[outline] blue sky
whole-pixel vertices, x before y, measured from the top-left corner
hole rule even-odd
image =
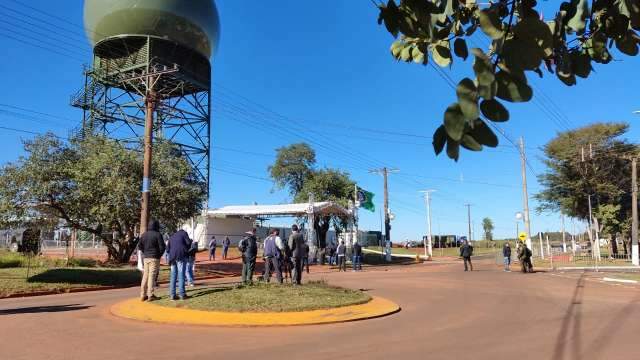
[[[493,218],[497,238],[515,235],[515,213],[522,208],[520,165],[517,150],[501,136],[501,147],[479,153],[463,152],[458,164],[432,152],[430,136],[441,122],[444,109],[455,100],[455,94],[433,68],[395,62],[388,50],[392,37],[376,23],[378,12],[369,0],[329,0],[324,2],[220,0],[218,4],[222,28],[219,49],[213,60],[213,165],[210,206],[288,202],[288,193],[274,190],[265,168],[273,161],[274,149],[298,141],[311,141],[317,152],[319,166],[335,167],[348,171],[360,186],[376,193],[376,207],[382,208],[382,179],[366,170],[387,165],[401,170],[389,177],[390,207],[396,215],[392,232],[394,241],[417,238],[426,232],[425,207],[418,190],[436,189],[432,200],[434,233],[466,234],[466,203],[471,203],[476,238],[480,236],[482,217]],[[82,65],[91,59],[90,48],[82,29],[82,0],[45,1],[34,0],[27,3],[58,19],[35,12],[12,0],[0,3],[0,77],[4,85],[0,90],[0,103],[53,115],[24,117],[25,112],[0,105],[0,125],[38,132],[49,130],[64,136],[81,121],[81,113],[68,105],[70,96],[83,86]],[[633,124],[627,138],[635,141],[639,134],[632,111],[640,108],[637,89],[638,60],[615,53],[617,62],[606,66],[595,65],[596,72],[586,81],[579,79],[577,87],[568,88],[549,73],[542,79],[532,78],[536,101],[525,104],[508,104],[512,120],[501,126],[512,140],[524,136],[532,169],[528,170],[530,196],[541,190],[534,176],[543,171],[538,148],[560,131],[598,121],[625,121]],[[21,139],[27,135],[0,129],[0,164],[17,159],[22,150]],[[532,232],[559,229],[559,214],[532,214]],[[471,60],[456,59],[452,70],[444,69],[455,82],[471,74]],[[380,230],[380,215],[363,211],[360,227]],[[556,2],[540,2],[545,16],[550,17]],[[470,46],[487,46],[486,38],[478,36]],[[529,200],[532,210],[537,205],[533,199]]]

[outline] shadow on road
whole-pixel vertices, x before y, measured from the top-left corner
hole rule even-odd
[[[585,274],[583,273],[577,281],[571,302],[563,319],[561,328],[557,337],[557,341],[554,350],[552,360],[560,360],[565,358],[566,348],[571,340],[572,346],[572,354],[573,359],[580,359],[580,355],[581,341],[580,337],[581,315],[581,307],[585,281]],[[573,326],[571,329],[570,326],[573,320]]]
[[[91,308],[93,306],[89,306],[77,304],[70,304],[68,305],[39,306],[30,307],[26,307],[10,309],[4,309],[0,310],[0,315],[32,314],[43,313],[50,313],[63,312],[83,310]]]

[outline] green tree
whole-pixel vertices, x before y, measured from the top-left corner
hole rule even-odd
[[[295,202],[309,202],[309,195],[313,194],[315,201],[332,201],[347,208],[348,202],[353,196],[355,184],[350,178],[348,173],[333,169],[315,169],[315,153],[311,147],[304,143],[300,143],[277,149],[277,156],[274,164],[267,169],[278,187],[287,187]],[[338,233],[346,228],[346,220],[336,216],[316,216],[313,226],[317,236],[318,247],[322,249],[326,247],[326,235],[332,224]]]
[[[628,230],[622,225],[628,221],[631,211],[631,168],[628,156],[637,153],[638,147],[621,138],[628,129],[628,125],[623,123],[597,123],[577,129],[560,133],[544,147],[546,171],[537,178],[544,189],[534,197],[540,202],[537,210],[541,212],[548,211],[561,212],[571,217],[583,220],[589,220],[589,211],[588,200],[590,194],[593,208],[602,210],[601,215],[607,215],[606,225],[609,230],[628,235]],[[606,205],[620,206],[618,211]],[[609,219],[614,215],[618,226]]]
[[[138,228],[140,209],[140,185],[142,181],[142,154],[138,151],[129,150],[113,140],[98,136],[72,139],[71,143],[65,143],[50,133],[23,143],[26,155],[19,158],[17,162],[6,165],[0,171],[0,219],[4,224],[11,223],[31,224],[53,219],[61,220],[66,226],[91,233],[101,238],[107,248],[110,261],[127,262],[136,246],[135,234]],[[154,155],[152,164],[153,180],[151,186],[152,200],[151,215],[160,221],[168,231],[173,231],[184,221],[200,211],[206,196],[205,186],[198,181],[194,170],[173,144],[160,140],[154,146]]]
[[[378,20],[396,40],[391,44],[390,53],[398,60],[426,65],[430,58],[440,67],[451,67],[454,60],[453,54],[465,61],[472,54],[475,79],[465,78],[458,83],[456,91],[458,100],[447,108],[443,117],[443,124],[435,131],[433,143],[437,155],[446,147],[447,156],[458,161],[460,146],[473,151],[480,151],[484,146],[495,147],[499,143],[488,122],[501,122],[509,120],[509,112],[498,99],[510,102],[526,102],[532,99],[534,93],[527,80],[528,74],[535,73],[542,78],[544,68],[568,86],[576,85],[577,77],[587,78],[592,70],[592,63],[607,64],[614,58],[610,50],[614,43],[618,53],[637,56],[640,37],[635,30],[640,30],[640,0],[574,0],[561,2],[554,18],[548,21],[542,21],[535,0],[499,0],[488,2],[449,0],[400,0],[398,4],[393,0],[377,5],[380,11]],[[492,41],[487,51],[477,48],[468,50],[467,41],[479,29]]]
[[[487,217],[486,217],[482,220],[482,224],[484,232],[484,236],[485,240],[492,241],[493,239],[493,233],[494,227],[493,223],[491,219]]]
[[[279,189],[288,188],[291,196],[296,196],[302,189],[306,180],[310,177],[316,162],[315,152],[307,143],[298,143],[276,149],[277,154],[275,163],[268,168],[271,178],[274,179],[276,185]]]

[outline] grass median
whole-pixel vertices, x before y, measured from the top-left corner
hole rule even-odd
[[[362,304],[371,300],[370,296],[361,291],[347,289],[329,285],[324,282],[310,282],[300,286],[294,286],[286,284],[260,283],[250,286],[222,287],[211,287],[189,291],[190,298],[184,301],[171,301],[165,294],[156,304],[169,307],[211,311],[236,312],[295,312],[333,308],[345,306]]]

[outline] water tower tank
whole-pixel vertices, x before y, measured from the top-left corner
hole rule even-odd
[[[87,34],[96,51],[105,54],[127,43],[116,40],[126,38],[134,38],[138,36],[149,36],[174,42],[192,50],[209,59],[215,51],[219,37],[219,19],[214,0],[85,0],[84,15]]]

